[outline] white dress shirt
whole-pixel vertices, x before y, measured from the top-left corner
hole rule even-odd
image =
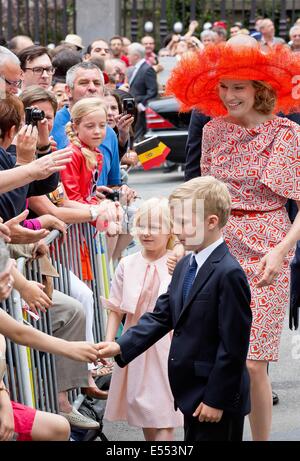
[[[196,275],[197,275],[199,270],[211,254],[218,246],[224,242],[224,238],[222,237],[221,237],[213,243],[197,253],[192,252],[191,257],[191,259],[190,264],[192,260],[193,255],[195,257],[197,264],[197,268]]]
[[[138,61],[136,65],[134,66],[132,75],[131,76],[129,81],[129,85],[131,85],[136,75],[140,68],[146,60],[144,59],[140,59],[142,60]]]

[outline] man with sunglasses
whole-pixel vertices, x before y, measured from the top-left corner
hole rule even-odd
[[[51,87],[54,70],[51,58],[46,48],[41,46],[34,45],[26,48],[22,50],[19,56],[21,68],[23,72],[23,78],[22,91],[28,87],[33,85],[37,85],[45,89],[49,89]]]

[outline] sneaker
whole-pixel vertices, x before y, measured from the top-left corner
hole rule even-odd
[[[65,417],[68,421],[69,423],[72,427],[76,427],[84,429],[97,429],[100,427],[98,422],[97,422],[92,419],[85,417],[74,408],[71,409],[73,410],[69,413],[60,412],[60,415]]]

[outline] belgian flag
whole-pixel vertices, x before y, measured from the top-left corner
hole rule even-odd
[[[156,136],[152,137],[134,145],[134,148],[137,153],[140,162],[144,170],[148,170],[161,165],[165,160],[170,151],[170,148],[160,141],[160,139]]]

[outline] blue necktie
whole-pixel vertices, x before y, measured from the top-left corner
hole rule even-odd
[[[195,278],[197,270],[197,263],[194,255],[193,255],[187,271],[184,278],[183,287],[183,304],[184,304],[186,300]]]

